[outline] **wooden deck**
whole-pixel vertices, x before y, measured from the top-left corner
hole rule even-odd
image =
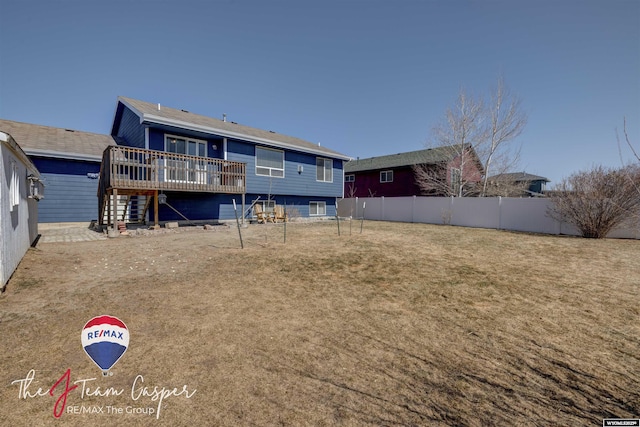
[[[99,207],[99,220],[101,225],[105,212],[109,214],[108,223],[112,224],[110,200],[118,195],[143,196],[154,199],[156,217],[154,223],[158,223],[157,215],[158,191],[200,192],[234,194],[244,194],[246,190],[246,164],[232,161],[120,146],[110,146],[103,152],[98,189]],[[144,211],[149,208],[148,199]],[[113,217],[117,216],[114,210]]]
[[[119,146],[110,146],[104,151],[100,179],[104,181],[104,188],[177,191],[223,193],[230,194],[245,194],[246,176],[246,163],[234,162],[219,159],[209,158]]]

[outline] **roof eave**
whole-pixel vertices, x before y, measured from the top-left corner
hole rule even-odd
[[[0,131],[0,142],[7,146],[14,154],[18,159],[26,165],[29,172],[34,174],[39,177],[40,173],[35,165],[28,156],[24,149],[16,142],[12,135],[4,131]]]
[[[67,152],[61,152],[48,150],[34,149],[24,149],[24,152],[29,156],[43,157],[56,158],[76,160],[87,161],[96,161],[101,162],[103,156],[92,155],[79,153]]]
[[[141,119],[142,123],[146,122],[182,128],[200,132],[210,133],[225,137],[234,138],[252,142],[259,143],[276,147],[283,148],[316,154],[324,156],[347,160],[351,159],[351,157],[336,153],[331,153],[321,150],[315,150],[311,148],[302,147],[273,140],[247,135],[242,133],[225,130],[208,126],[205,126],[183,121],[171,119],[150,114],[144,113]]]

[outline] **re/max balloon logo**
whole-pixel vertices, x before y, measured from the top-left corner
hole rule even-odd
[[[111,330],[98,330],[100,331],[92,332],[88,332],[87,335],[88,340],[95,339],[102,337],[110,337],[117,338],[121,340],[124,340],[124,333]]]
[[[129,331],[125,324],[119,319],[115,317],[106,315],[102,315],[93,318],[88,321],[83,328],[81,336],[82,345],[86,353],[102,371],[106,376],[108,372],[122,356],[128,347],[129,343]]]
[[[99,385],[98,378],[81,378],[73,381],[70,367],[53,384],[49,383],[44,387],[37,385],[36,370],[32,369],[22,378],[12,381],[11,385],[18,385],[18,400],[38,398],[56,398],[53,409],[54,418],[60,418],[64,413],[72,414],[141,415],[154,415],[159,418],[163,403],[166,399],[179,397],[190,399],[197,392],[185,384],[181,387],[171,387],[147,384],[142,374],[136,375],[130,387],[130,404],[123,404],[122,398],[126,396],[125,389]],[[81,341],[84,350],[89,357],[100,369],[105,377],[109,371],[127,350],[130,338],[127,326],[117,317],[102,315],[90,319],[84,326],[81,332]],[[89,397],[92,404],[68,404],[68,399],[72,394],[79,395],[80,402]],[[117,403],[98,404],[99,399],[115,399]],[[136,406],[145,400],[152,403],[156,406]]]

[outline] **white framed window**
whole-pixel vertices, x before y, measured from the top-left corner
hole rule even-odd
[[[284,177],[284,151],[280,150],[270,149],[256,146],[256,175],[260,175],[274,177]]]
[[[12,161],[11,164],[11,170],[10,193],[10,210],[14,211],[20,203],[20,182],[19,178],[18,167],[16,163]]]
[[[194,156],[205,157],[207,156],[207,141],[190,138],[166,134],[165,135],[165,151],[171,153],[182,154]]]
[[[393,182],[393,170],[389,170],[387,171],[381,171],[380,174],[380,182],[383,183]]]
[[[333,160],[331,159],[316,157],[316,180],[324,182],[333,182]]]
[[[189,159],[182,160],[180,159],[166,159],[164,181],[181,182],[187,182],[204,183],[206,172],[198,172],[206,170],[206,162]],[[207,141],[173,135],[165,134],[165,152],[201,157],[207,157]]]
[[[311,216],[315,216],[326,215],[326,202],[318,202],[313,201],[309,202],[309,215]]]
[[[349,174],[345,175],[345,182],[355,182],[355,175],[353,174]]]

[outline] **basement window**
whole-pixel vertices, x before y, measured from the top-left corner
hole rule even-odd
[[[265,212],[270,213],[274,211],[276,203],[275,200],[260,200],[256,202],[255,201],[255,205],[259,205],[262,207],[262,211]]]
[[[311,216],[315,216],[326,215],[326,202],[315,202],[313,201],[309,203],[309,215]]]

